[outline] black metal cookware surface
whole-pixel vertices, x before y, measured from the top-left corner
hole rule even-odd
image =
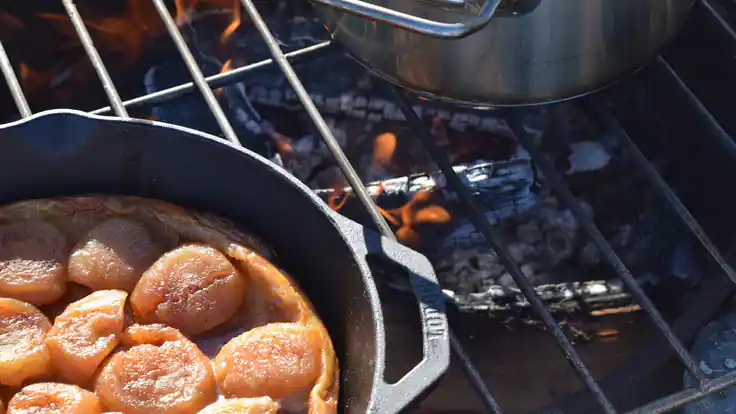
[[[278,263],[295,277],[315,306],[330,333],[339,357],[341,372],[341,411],[348,413],[396,413],[416,399],[445,372],[449,363],[448,327],[436,277],[427,259],[414,251],[388,240],[333,212],[306,187],[283,170],[257,155],[213,136],[180,127],[147,121],[104,118],[67,110],[54,110],[0,128],[0,204],[26,199],[90,193],[111,193],[155,198],[229,217],[260,236],[276,250]],[[369,254],[396,263],[408,271],[419,303],[418,310],[423,316],[424,359],[398,383],[388,385],[383,378],[386,352],[383,319],[377,291],[366,258]]]

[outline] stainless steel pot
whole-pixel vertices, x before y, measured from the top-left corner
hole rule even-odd
[[[473,105],[510,106],[543,103],[575,97],[604,87],[645,65],[680,28],[695,0],[370,0],[372,4],[362,0],[311,0],[334,38],[357,59],[382,77],[431,98],[442,98]]]

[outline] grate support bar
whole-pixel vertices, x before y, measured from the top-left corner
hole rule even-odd
[[[505,118],[510,128],[521,144],[529,153],[549,184],[557,195],[569,209],[608,262],[612,266],[639,304],[648,314],[657,328],[665,337],[685,366],[701,384],[708,380],[701,371],[701,370],[651,301],[641,288],[625,265],[581,206],[552,165],[540,151],[535,146],[532,138],[526,132],[516,114],[512,112],[506,112],[507,116]]]
[[[369,194],[357,173],[352,166],[316,107],[268,28],[252,0],[240,0],[255,27],[265,42],[275,62],[281,70],[306,111],[314,123],[328,148],[348,181],[354,193],[366,209],[383,236],[396,241],[396,237]],[[455,355],[460,361],[466,375],[481,399],[486,410],[493,413],[501,413],[501,410],[483,381],[472,361],[451,329],[448,330],[452,349]]]
[[[657,191],[673,208],[710,255],[732,282],[736,283],[736,273],[712,240],[708,236],[702,227],[653,166],[612,114],[599,102],[592,97],[589,101],[607,130],[612,131],[633,158],[638,166],[644,173],[648,180]]]
[[[272,59],[266,59],[242,67],[236,68],[226,72],[213,75],[204,78],[209,88],[214,89],[227,86],[238,82],[262,70],[272,68],[275,63]],[[123,102],[123,106],[127,108],[147,105],[165,102],[195,91],[197,87],[194,82],[189,82],[156,92],[131,99]],[[321,53],[331,50],[333,45],[331,41],[327,41],[284,54],[284,56],[293,63],[299,62],[307,58],[314,58]],[[101,115],[112,113],[112,108],[108,106],[91,111],[92,114]]]
[[[176,46],[188,70],[216,121],[226,139],[236,145],[240,146],[241,144],[234,130],[205,79],[193,55],[189,49],[174,20],[167,8],[163,0],[153,0],[153,3],[165,27]]]
[[[690,388],[654,401],[641,407],[627,413],[628,414],[643,414],[666,413],[715,393],[736,385],[736,370],[709,381],[699,388],[701,389]]]
[[[4,76],[9,90],[22,118],[30,117],[32,113],[17,77],[7,54],[1,41],[0,44],[0,70]]]
[[[121,99],[97,50],[93,42],[75,5],[73,0],[62,0],[63,5],[86,53],[89,58],[116,115],[122,118],[130,118],[122,103]]]
[[[388,237],[395,239],[393,232],[373,201],[357,173],[350,163],[333,134],[309,96],[298,77],[278,45],[277,41],[270,32],[264,20],[258,11],[252,0],[240,0],[253,24],[266,44],[274,60],[283,73],[290,85],[294,90],[300,102],[323,138],[326,146],[336,161],[356,196],[367,209],[372,220],[378,227],[381,232]]]
[[[486,240],[497,254],[502,263],[539,317],[553,335],[558,345],[583,383],[594,395],[605,413],[616,413],[615,409],[593,377],[581,358],[544,304],[531,283],[521,271],[512,258],[508,250],[500,240],[495,229],[486,219],[470,191],[462,182],[452,168],[446,155],[436,144],[425,126],[418,117],[407,98],[403,95],[403,91],[395,87],[394,91],[401,110],[420,138],[446,179],[447,183],[463,202],[468,211],[468,216],[475,227],[485,236]]]
[[[716,119],[682,79],[661,55],[657,57],[656,64],[663,68],[665,72],[687,99],[690,105],[701,118],[705,121],[710,132],[721,141],[723,149],[729,153],[729,155],[736,157],[736,146],[728,133],[723,128]]]

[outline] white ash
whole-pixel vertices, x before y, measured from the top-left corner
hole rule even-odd
[[[567,176],[582,172],[587,172],[600,170],[609,164],[611,156],[603,145],[597,141],[581,141],[571,143],[570,146],[571,153],[568,158],[570,166],[566,172]]]
[[[487,215],[490,222],[496,226],[509,253],[522,272],[534,286],[556,283],[560,283],[549,276],[557,265],[584,251],[585,261],[590,264],[595,264],[601,261],[595,246],[589,246],[587,241],[580,242],[581,232],[577,220],[569,210],[560,206],[555,198],[549,197],[529,206],[525,212],[500,220],[493,214]],[[467,222],[455,229],[445,240],[437,256],[435,267],[444,286],[460,295],[478,294],[483,295],[490,295],[499,290],[518,291],[518,288],[496,254],[490,247],[486,247],[485,238],[471,223]],[[586,202],[578,200],[592,218],[592,209]]]
[[[699,332],[692,348],[691,352],[703,373],[710,378],[721,376],[736,371],[736,314],[728,314],[710,323]],[[736,389],[728,388],[687,405],[682,408],[683,414],[716,414],[736,412]],[[698,388],[698,381],[687,371],[683,379],[684,388]]]

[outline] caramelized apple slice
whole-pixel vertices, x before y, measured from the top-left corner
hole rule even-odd
[[[102,290],[93,293],[69,305],[62,314],[56,318],[52,327],[48,334],[47,343],[51,356],[52,363],[60,377],[69,382],[84,386],[90,380],[101,363],[114,349],[120,341],[124,325],[124,308],[127,292],[120,290]]]
[[[65,266],[67,239],[56,227],[49,223],[41,221],[24,221],[0,227],[0,295],[17,299],[37,305],[49,304],[61,297],[65,290],[66,277]]]
[[[70,255],[68,272],[68,276],[70,280],[88,287],[94,290],[113,289],[119,289],[131,292],[143,273],[158,257],[163,251],[154,241],[145,227],[137,222],[132,220],[121,218],[112,218],[101,223],[92,229],[75,247]]]
[[[102,414],[102,407],[97,396],[93,393],[73,385],[58,383],[37,383],[26,386],[9,401],[7,414],[55,413],[64,414]]]
[[[122,345],[131,346],[146,344],[160,345],[168,341],[174,341],[187,339],[181,332],[176,329],[163,324],[134,324],[125,329],[123,336]]]
[[[196,335],[211,329],[231,318],[243,302],[246,289],[246,280],[223,254],[211,247],[200,245],[185,245],[165,254],[144,273],[131,296],[131,304],[134,311],[144,322],[161,322],[178,329],[188,335]]]
[[[222,348],[215,358],[214,365],[218,384],[222,393],[228,397],[256,397],[266,395],[276,399],[285,397],[294,392],[302,390],[314,383],[321,373],[321,337],[317,331],[307,326],[291,323],[272,323],[251,330],[233,339]]]
[[[261,397],[259,398],[247,398],[227,399],[216,402],[204,408],[198,414],[277,414],[281,406],[269,397]]]
[[[0,383],[13,387],[20,386],[26,379],[50,373],[51,369],[50,355],[46,344],[47,332],[51,329],[51,324],[45,315],[38,309],[32,305],[18,300],[6,298],[0,298]]]
[[[216,385],[210,361],[193,343],[186,339],[164,342],[160,345],[146,344],[134,346],[130,349],[118,351],[110,357],[101,369],[96,382],[96,392],[107,410],[123,412],[127,414],[154,414],[158,413],[175,414],[184,414],[195,413],[216,399]]]

